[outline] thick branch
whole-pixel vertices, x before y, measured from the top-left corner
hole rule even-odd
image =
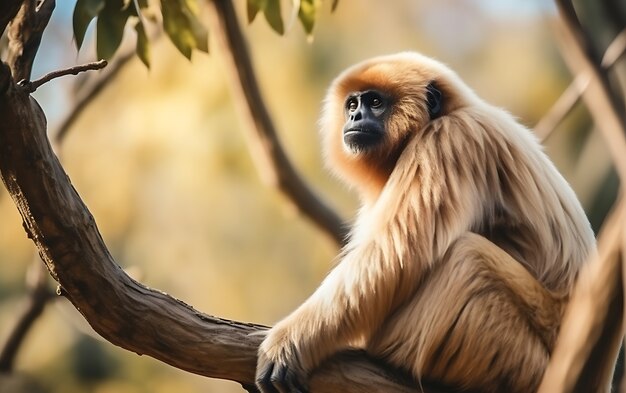
[[[622,336],[624,326],[623,319],[624,314],[622,270],[623,256],[621,251],[623,239],[623,224],[626,219],[626,204],[622,196],[615,210],[607,221],[599,240],[599,256],[582,271],[571,301],[568,307],[555,349],[538,393],[593,392],[603,391],[610,379]]]
[[[23,1],[24,0],[2,0],[0,3],[0,36],[4,32],[9,23],[15,17],[19,10]]]
[[[183,369],[199,374],[245,382],[252,380],[255,362],[255,349],[260,339],[247,336],[262,327],[248,324],[241,324],[204,315],[168,295],[146,288],[129,278],[112,259],[103,242],[91,215],[73,188],[51,149],[46,137],[44,116],[37,104],[11,83],[0,101],[0,169],[3,181],[21,213],[30,238],[35,242],[48,269],[61,286],[64,293],[98,333],[115,344],[141,354],[147,354]],[[3,66],[0,79],[9,71]]]
[[[317,196],[298,174],[282,148],[273,123],[264,102],[255,76],[245,40],[239,26],[233,3],[229,0],[207,0],[215,33],[223,49],[224,54],[228,62],[228,68],[241,113],[245,114],[249,124],[246,128],[247,139],[262,176],[265,180],[278,187],[295,205],[303,213],[340,244],[346,240],[347,229],[339,216]]]
[[[9,31],[9,51],[7,62],[12,69],[15,80],[29,80],[34,59],[38,49],[44,31],[49,21],[55,6],[55,0],[42,0],[38,5],[36,0],[25,0],[17,16],[11,23]]]
[[[24,220],[24,227],[36,245],[44,262],[53,276],[60,284],[62,291],[98,333],[114,344],[139,354],[145,354],[192,373],[237,381],[246,386],[252,386],[256,361],[256,350],[263,336],[251,334],[264,330],[263,326],[232,321],[206,315],[164,293],[147,288],[128,277],[112,258],[103,242],[91,215],[72,186],[54,154],[46,137],[45,118],[37,103],[11,82],[8,67],[0,63],[0,155],[0,175]],[[314,392],[344,391],[351,392],[370,390],[393,392],[415,391],[415,386],[408,387],[396,376],[360,354],[343,354],[336,357],[315,375],[312,381]]]

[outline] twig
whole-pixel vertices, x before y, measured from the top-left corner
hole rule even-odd
[[[589,76],[586,74],[578,74],[557,100],[546,114],[539,121],[534,128],[534,132],[540,140],[545,141],[554,131],[563,120],[573,109],[580,99],[589,84]]]
[[[239,26],[234,7],[230,0],[206,0],[210,12],[212,23],[226,59],[237,101],[249,124],[245,127],[248,143],[263,179],[276,187],[288,197],[298,209],[334,239],[339,245],[346,240],[347,229],[340,217],[315,194],[299,175],[288,158],[282,147],[273,123],[261,95],[245,40]]]
[[[54,141],[58,144],[62,143],[68,132],[77,119],[78,119],[84,110],[99,94],[119,73],[135,56],[134,47],[133,50],[118,58],[107,70],[106,75],[104,75],[90,86],[88,91],[82,93],[75,103],[72,110],[62,122],[57,129],[54,135]]]
[[[103,59],[96,62],[93,62],[82,65],[75,66],[64,69],[51,72],[39,79],[34,81],[21,80],[18,84],[27,92],[31,93],[37,90],[42,85],[56,78],[68,75],[76,75],[81,72],[92,70],[98,70],[106,67],[109,62]]]
[[[550,109],[540,120],[534,128],[534,131],[540,140],[546,140],[567,115],[568,115],[584,93],[588,86],[590,78],[586,73],[579,73],[573,80]],[[605,70],[611,69],[620,59],[626,52],[626,29],[624,29],[611,43],[607,48],[601,62],[601,67]]]

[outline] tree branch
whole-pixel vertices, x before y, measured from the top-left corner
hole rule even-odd
[[[605,51],[600,64],[603,69],[609,69],[623,56],[626,51],[626,28],[624,28],[613,40],[609,45]]]
[[[623,224],[626,219],[626,205],[623,196],[606,223],[599,238],[599,254],[581,273],[574,293],[567,309],[556,346],[538,393],[595,392],[604,391],[610,381],[622,336],[624,325],[622,265],[623,261],[622,249],[624,232]]]
[[[550,135],[562,121],[571,111],[586,90],[588,86],[590,78],[588,74],[579,72],[570,84],[551,108],[540,120],[534,128],[535,133],[541,141],[547,139]],[[618,34],[607,48],[601,62],[601,66],[604,71],[611,69],[626,52],[626,28],[619,35]]]
[[[48,287],[48,274],[38,257],[31,266],[27,277],[28,295],[26,302],[21,311],[17,316],[15,324],[11,330],[4,344],[0,348],[0,373],[9,373],[13,368],[14,361],[19,349],[32,325],[42,313],[48,301],[53,298],[53,294]]]
[[[276,187],[290,199],[298,209],[327,233],[340,245],[346,240],[347,228],[340,217],[316,195],[298,174],[282,148],[273,123],[264,102],[255,76],[245,40],[239,26],[233,3],[229,0],[206,0],[210,13],[212,26],[228,63],[228,68],[233,87],[241,113],[245,114],[248,125],[245,129],[250,150],[263,179]]]
[[[10,372],[21,345],[36,320],[42,313],[46,305],[52,298],[48,285],[48,274],[41,259],[37,256],[29,269],[28,282],[28,292],[25,297],[25,304],[20,312],[16,316],[14,326],[9,332],[7,340],[0,348],[0,372]],[[77,103],[73,107],[70,113],[55,134],[55,141],[59,146],[73,123],[87,106],[119,72],[135,55],[134,47],[132,49],[116,59],[112,67],[108,67],[106,75],[97,79],[95,83],[89,84],[87,91],[82,94]],[[95,67],[102,67],[106,64],[98,63]],[[91,69],[91,65],[86,68]],[[50,73],[44,78],[49,77]]]
[[[178,368],[197,374],[236,381],[249,388],[253,386],[257,348],[264,337],[255,333],[265,330],[264,326],[227,320],[202,314],[184,303],[162,292],[145,287],[132,279],[115,263],[102,240],[93,218],[73,187],[51,148],[46,135],[44,115],[37,103],[11,81],[8,67],[0,62],[0,144],[0,174],[23,219],[25,229],[37,247],[43,260],[53,277],[59,282],[62,292],[83,315],[96,332],[112,343],[128,350],[153,357]],[[343,391],[347,393],[361,391],[408,392],[415,391],[417,385],[407,386],[402,378],[359,353],[338,354],[312,377],[313,392]]]
[[[7,58],[7,62],[12,70],[15,80],[29,80],[34,59],[40,44],[43,33],[49,21],[55,6],[55,0],[42,0],[38,5],[36,0],[25,0],[16,17],[11,23],[8,34],[9,40],[9,53]]]
[[[585,74],[578,74],[573,80],[546,114],[539,121],[534,128],[534,132],[540,140],[545,141],[572,110],[579,101],[582,95],[586,89],[589,83],[589,76]]]
[[[10,22],[14,19],[18,12],[24,0],[4,0],[0,2],[0,35],[2,35],[5,30]]]
[[[129,278],[112,259],[102,240],[91,215],[73,188],[54,154],[46,137],[45,118],[35,101],[14,85],[10,84],[0,99],[0,168],[2,179],[22,215],[27,232],[38,248],[41,256],[54,278],[58,281],[64,293],[98,333],[115,344],[141,354],[147,354],[180,368],[199,374],[226,378],[245,382],[253,379],[256,346],[260,339],[248,334],[260,330],[260,326],[232,322],[204,315],[166,294],[146,288]],[[9,72],[6,66],[2,65],[0,79]]]
[[[626,125],[624,117],[620,115],[623,111],[619,104],[619,100],[613,96],[608,79],[601,66],[601,59],[595,55],[589,38],[580,24],[570,0],[556,0],[561,16],[559,26],[561,33],[561,51],[567,63],[574,75],[581,74],[588,74],[590,78],[590,83],[583,98],[606,141],[618,174],[622,183],[626,185]]]
[[[99,70],[107,66],[107,60],[98,60],[100,61],[75,66],[51,72],[34,81],[21,80],[18,84],[24,88],[27,93],[31,93],[37,90],[42,85],[49,82],[54,79],[64,76],[71,75],[76,75],[79,73],[92,70]]]

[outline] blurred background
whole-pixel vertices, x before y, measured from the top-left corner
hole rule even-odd
[[[190,63],[165,38],[155,41],[150,70],[135,57],[84,112],[57,150],[73,183],[92,212],[115,260],[142,283],[166,292],[207,313],[236,320],[272,324],[295,308],[314,290],[332,264],[338,249],[334,242],[296,212],[283,196],[260,181],[241,131],[245,124],[232,101],[221,52],[211,40],[211,54],[195,52]],[[348,221],[358,208],[355,196],[324,170],[318,139],[317,120],[325,90],[334,76],[346,67],[367,57],[412,49],[448,63],[483,99],[507,109],[530,128],[545,114],[571,80],[556,43],[553,26],[557,13],[552,1],[526,0],[415,1],[340,0],[337,10],[331,14],[329,1],[320,9],[312,39],[295,22],[283,37],[275,33],[261,17],[247,25],[244,0],[235,0],[264,96],[287,152],[302,175]],[[60,298],[49,305],[28,336],[14,367],[24,392],[243,392],[237,384],[196,376],[121,349],[99,339],[68,302]],[[589,133],[593,121],[580,104],[546,141],[546,150],[575,189],[597,229],[616,192],[617,183],[599,133]],[[0,191],[0,343],[4,342],[26,293],[25,277],[34,257],[34,246],[27,238],[15,207],[3,187]],[[92,25],[79,54],[72,39],[71,19],[74,1],[59,1],[36,60],[33,77],[95,58]],[[66,77],[43,86],[34,94],[47,116],[51,135],[72,108],[79,78]],[[592,1],[580,2],[581,18],[592,27],[600,46],[608,44],[612,32]],[[132,31],[124,39],[134,44]],[[290,1],[285,1],[284,14],[288,13]]]

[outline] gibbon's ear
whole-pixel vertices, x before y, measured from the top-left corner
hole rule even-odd
[[[435,86],[434,82],[430,82],[426,88],[427,92],[426,91],[427,104],[429,115],[431,120],[435,119],[441,114],[443,106],[443,96],[440,90]]]

